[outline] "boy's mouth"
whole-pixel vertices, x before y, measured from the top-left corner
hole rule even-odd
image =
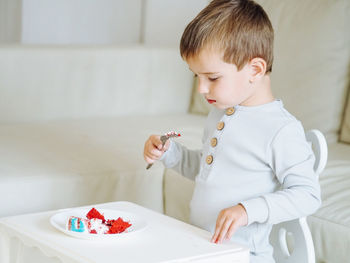
[[[211,104],[216,102],[216,100],[208,99],[207,100],[209,104]]]

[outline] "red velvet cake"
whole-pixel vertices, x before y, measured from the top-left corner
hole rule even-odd
[[[93,208],[87,213],[86,218],[81,218],[72,216],[68,219],[66,228],[71,231],[83,233],[98,234],[116,234],[125,232],[132,224],[125,221],[120,217],[116,219],[110,219],[106,220],[103,214],[94,208]]]

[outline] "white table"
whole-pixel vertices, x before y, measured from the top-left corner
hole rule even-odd
[[[2,218],[0,218],[0,263],[20,262],[51,263],[62,262],[66,263],[89,262],[178,262],[237,262],[244,263],[249,262],[249,250],[239,245],[232,243],[215,244],[210,242],[211,234],[201,229],[129,202],[112,202],[93,206],[99,209],[112,209],[126,211],[142,217],[147,221],[147,227],[137,233],[123,235],[111,240],[84,240],[71,237],[57,230],[50,224],[49,219],[52,215],[65,210],[61,210]]]

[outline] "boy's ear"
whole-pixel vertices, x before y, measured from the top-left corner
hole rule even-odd
[[[255,58],[253,58],[249,63],[251,70],[251,82],[253,82],[258,79],[264,76],[266,72],[266,62],[264,59],[257,57]]]

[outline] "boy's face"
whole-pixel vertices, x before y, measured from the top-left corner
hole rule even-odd
[[[206,50],[201,51],[198,56],[192,57],[187,60],[190,69],[198,79],[198,92],[204,95],[208,102],[217,108],[224,109],[238,105],[250,106],[254,105],[254,89],[250,82],[252,71],[248,63],[238,72],[236,65],[227,63],[222,60],[222,53],[209,51],[205,49]]]

